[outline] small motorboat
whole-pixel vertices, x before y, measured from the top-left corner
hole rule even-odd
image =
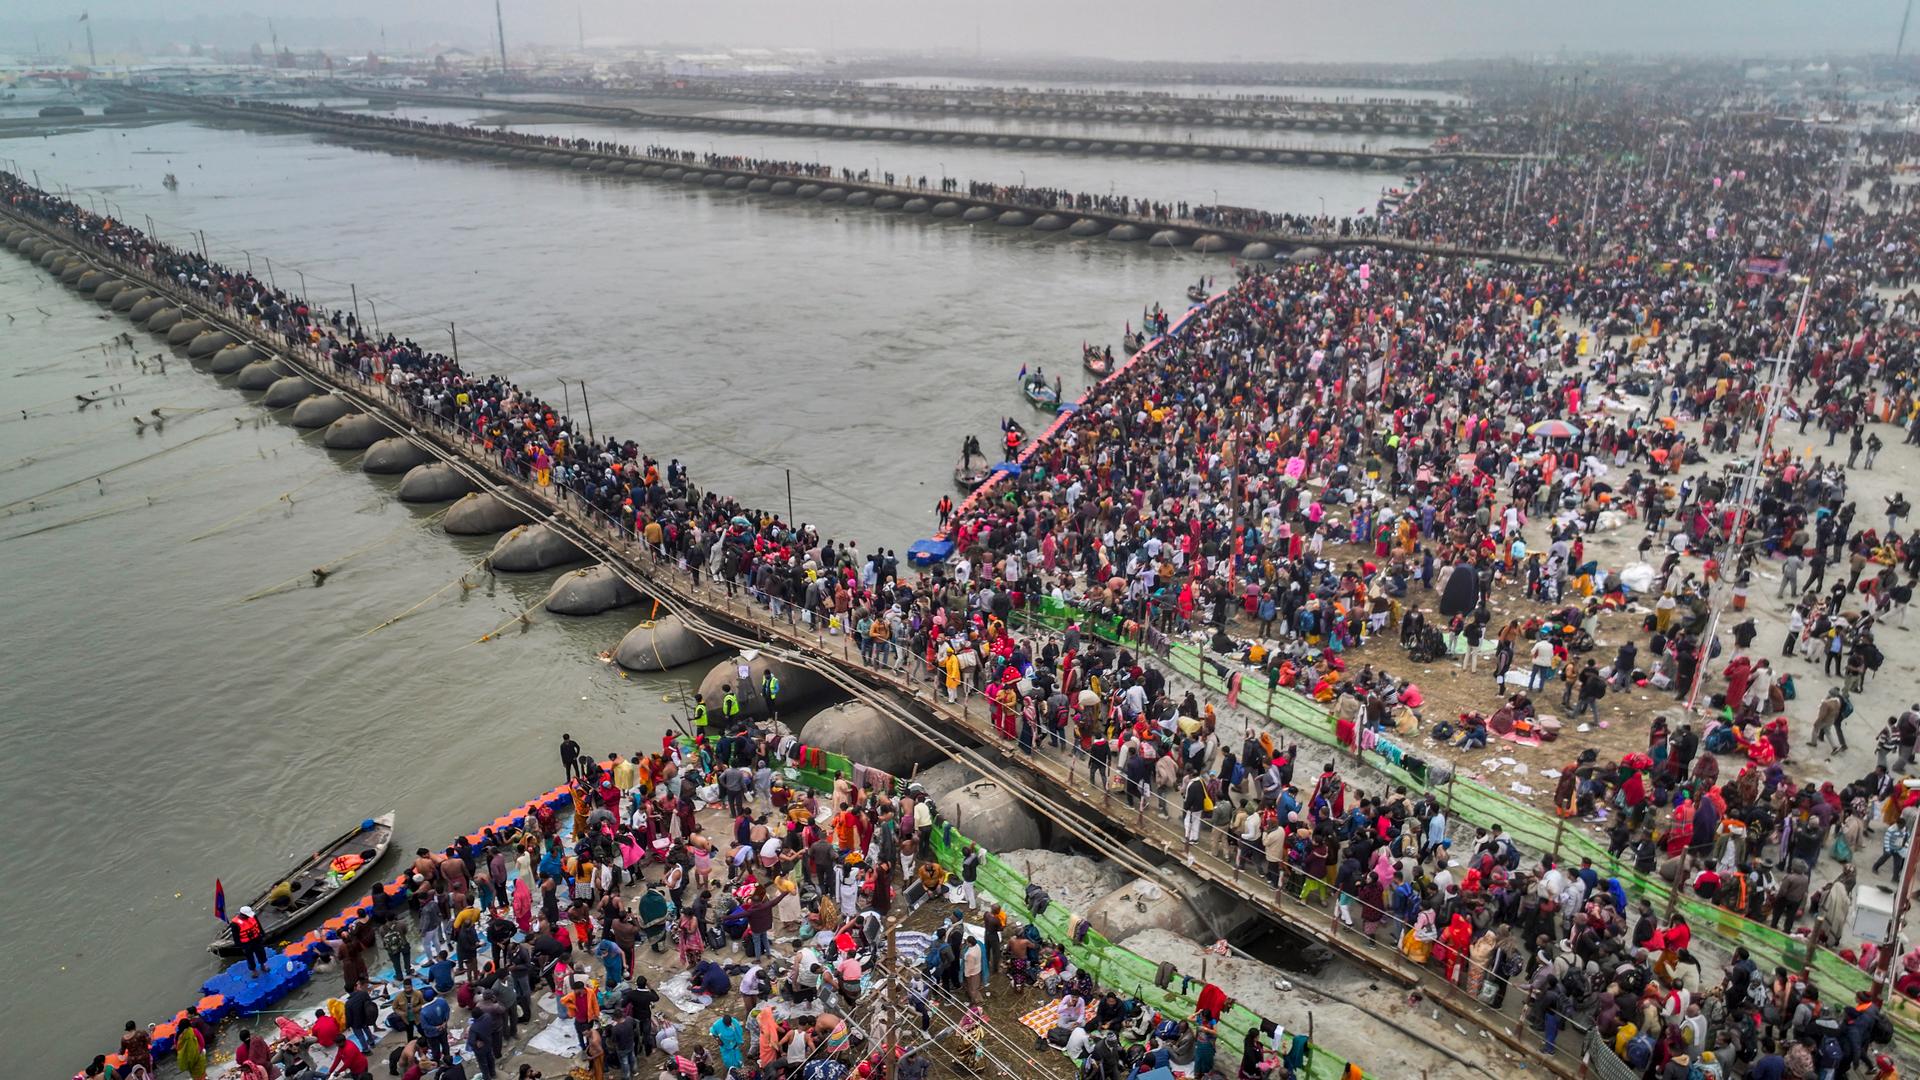
[[[1083,364],[1087,371],[1099,377],[1104,377],[1112,372],[1114,365],[1111,347],[1084,346],[1083,351]]]
[[[1144,331],[1129,331],[1123,337],[1123,349],[1129,356],[1138,353],[1144,346],[1148,339]]]
[[[318,915],[326,906],[359,883],[373,880],[370,871],[386,853],[392,838],[394,815],[390,813],[364,821],[311,854],[292,870],[249,902],[262,927],[263,939],[270,944],[285,939],[295,927]],[[218,956],[229,957],[243,955],[227,933],[209,944],[208,950]]]
[[[1209,295],[1203,287],[1197,285],[1187,287],[1186,293],[1187,297],[1190,301],[1197,303],[1205,301]]]
[[[1022,384],[1022,392],[1030,403],[1034,406],[1051,410],[1057,407],[1061,398],[1059,390],[1048,382],[1043,372],[1036,371],[1024,377]]]

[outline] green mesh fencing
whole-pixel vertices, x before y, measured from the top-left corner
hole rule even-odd
[[[1784,934],[1731,911],[1674,891],[1663,879],[1641,873],[1611,854],[1603,843],[1583,829],[1475,781],[1457,778],[1437,786],[1376,754],[1366,764],[1400,785],[1441,794],[1450,814],[1481,828],[1499,824],[1522,848],[1552,853],[1561,861],[1591,858],[1596,869],[1619,880],[1630,899],[1651,901],[1659,911],[1673,910],[1683,914],[1694,933],[1729,952],[1743,946],[1763,971],[1779,965],[1795,971],[1810,970],[1830,995],[1837,989],[1848,995],[1872,988],[1872,976],[1828,949],[1811,947],[1806,938]],[[1238,704],[1306,740],[1348,754],[1355,752],[1339,741],[1332,716],[1319,704],[1287,687],[1269,690],[1262,680],[1243,677]],[[1041,600],[1034,621],[1056,626],[1078,621],[1083,632],[1138,648],[1138,641],[1125,641],[1119,619],[1089,617],[1050,597]],[[1212,691],[1225,695],[1228,683],[1196,645],[1175,642],[1162,658],[1170,669]],[[1887,1011],[1894,1022],[1898,1046],[1920,1053],[1920,1011],[1896,1000]]]
[[[1203,982],[1193,980],[1190,993],[1184,995],[1172,986],[1162,989],[1155,984],[1158,965],[1089,930],[1081,942],[1072,941],[1069,910],[1055,902],[1037,919],[1025,904],[1028,880],[994,854],[981,849],[975,889],[993,898],[1010,914],[1039,927],[1047,938],[1064,944],[1067,957],[1077,968],[1089,972],[1099,984],[1136,998],[1164,1014],[1182,1019],[1192,1015]],[[1216,1052],[1222,1060],[1237,1060],[1248,1031],[1261,1025],[1263,1018],[1236,1003],[1223,1015],[1217,1027]],[[928,852],[951,871],[958,872],[968,841],[947,822],[935,827]],[[1303,1074],[1311,1080],[1339,1080],[1348,1062],[1310,1043]]]
[[[1155,986],[1158,965],[1092,932],[1080,943],[1072,942],[1067,908],[1055,902],[1037,920],[1025,904],[1028,881],[996,855],[982,848],[975,889],[999,903],[1011,914],[1040,927],[1047,939],[1064,944],[1068,959],[1102,985],[1138,999],[1162,1013],[1184,1019],[1193,1013],[1201,983],[1194,982],[1191,995]],[[819,761],[786,770],[789,778],[818,792],[830,792],[838,775],[853,776],[853,761],[841,754],[823,753]],[[1223,1016],[1217,1028],[1216,1055],[1223,1061],[1236,1061],[1248,1031],[1261,1023],[1263,1018],[1236,1004]],[[928,850],[949,872],[958,873],[969,840],[948,822],[935,827]],[[1348,1062],[1311,1044],[1301,1075],[1307,1080],[1341,1080]]]

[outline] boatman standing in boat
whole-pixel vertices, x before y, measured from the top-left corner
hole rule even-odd
[[[265,970],[268,964],[264,930],[251,906],[241,906],[237,916],[229,922],[229,931],[236,946],[243,954],[248,965],[250,974],[257,974]]]

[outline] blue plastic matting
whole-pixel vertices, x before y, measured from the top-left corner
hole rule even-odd
[[[250,972],[244,960],[235,963],[223,972],[207,980],[202,986],[202,994],[221,994],[235,1011],[241,1013],[258,1012],[281,1000],[310,979],[310,966],[303,961],[287,957],[284,953],[269,954],[267,968],[257,973]]]

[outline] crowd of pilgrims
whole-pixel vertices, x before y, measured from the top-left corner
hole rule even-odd
[[[372,338],[345,313],[322,314],[251,276],[172,249],[8,177],[9,205],[87,233],[94,242],[382,381],[529,480],[567,492],[663,555],[749,590],[780,614],[860,637],[863,654],[963,690],[992,688],[1009,737],[1097,754],[1136,798],[1158,787],[1197,838],[1202,805],[1237,853],[1361,925],[1388,925],[1397,945],[1490,1000],[1524,980],[1529,1014],[1550,1043],[1563,1021],[1597,1024],[1631,1063],[1746,1063],[1747,1075],[1802,1075],[1807,1060],[1880,1076],[1878,1005],[1818,999],[1805,980],[1734,957],[1705,971],[1683,922],[1632,914],[1593,869],[1526,864],[1496,830],[1456,854],[1430,802],[1399,792],[1364,799],[1325,773],[1304,797],[1287,781],[1294,754],[1263,744],[1228,753],[1208,707],[1178,703],[1149,662],[1093,640],[1021,641],[1007,625],[1041,593],[1164,635],[1244,610],[1271,631],[1269,672],[1378,727],[1406,703],[1407,685],[1341,655],[1394,626],[1411,589],[1455,598],[1445,630],[1474,641],[1492,637],[1493,584],[1506,579],[1565,609],[1559,623],[1580,629],[1618,590],[1597,589],[1582,537],[1611,513],[1644,528],[1662,569],[1646,648],[1612,675],[1686,690],[1701,659],[1702,582],[1730,557],[1735,579],[1760,559],[1852,567],[1847,589],[1809,577],[1802,634],[1865,665],[1875,624],[1891,614],[1915,562],[1898,503],[1862,511],[1846,493],[1861,443],[1913,421],[1913,345],[1905,303],[1889,307],[1865,288],[1904,276],[1908,246],[1898,220],[1844,202],[1830,224],[1815,206],[1836,140],[1822,132],[1768,136],[1744,119],[1690,140],[1683,169],[1539,175],[1520,200],[1537,241],[1599,245],[1593,262],[1547,267],[1483,266],[1371,249],[1254,274],[1181,327],[1173,341],[1108,383],[1023,469],[954,519],[958,558],[927,580],[905,581],[891,551],[866,552],[693,486],[676,461],[663,468],[630,441],[582,439],[571,418],[501,378],[476,376],[411,341]],[[1840,790],[1792,782],[1783,722],[1767,719],[1785,688],[1741,642],[1724,656],[1748,663],[1712,676],[1716,716],[1704,732],[1651,730],[1646,764],[1582,762],[1556,800],[1567,813],[1608,812],[1615,846],[1716,903],[1789,927],[1809,917],[1821,936],[1836,934],[1854,873],[1816,893],[1806,886],[1832,835],[1863,842],[1876,825],[1897,856],[1913,824],[1884,767]],[[1734,514],[1737,474],[1684,476],[1704,452],[1752,443],[1768,355],[1787,355],[1798,296],[1744,264],[1759,249],[1778,255],[1813,282],[1804,333],[1789,357],[1794,415],[1848,441],[1849,457],[1770,459],[1753,521]],[[1508,173],[1484,164],[1431,180],[1411,202],[1417,227],[1488,236]],[[1566,671],[1574,649],[1525,625],[1500,634],[1504,658]],[[1551,544],[1530,551],[1521,526],[1545,516]],[[1507,683],[1500,708],[1524,719],[1534,703]],[[1920,952],[1898,957],[1903,991],[1920,981]],[[1910,748],[1913,717],[1890,721],[1891,749]],[[1532,424],[1575,420],[1572,438],[1530,434]],[[1713,560],[1699,580],[1679,564],[1683,550]],[[1585,129],[1594,147],[1639,120]],[[1721,753],[1746,757],[1734,776],[1711,772]],[[1600,226],[1585,235],[1568,229],[1590,208]],[[1564,686],[1594,689],[1583,662]]]

